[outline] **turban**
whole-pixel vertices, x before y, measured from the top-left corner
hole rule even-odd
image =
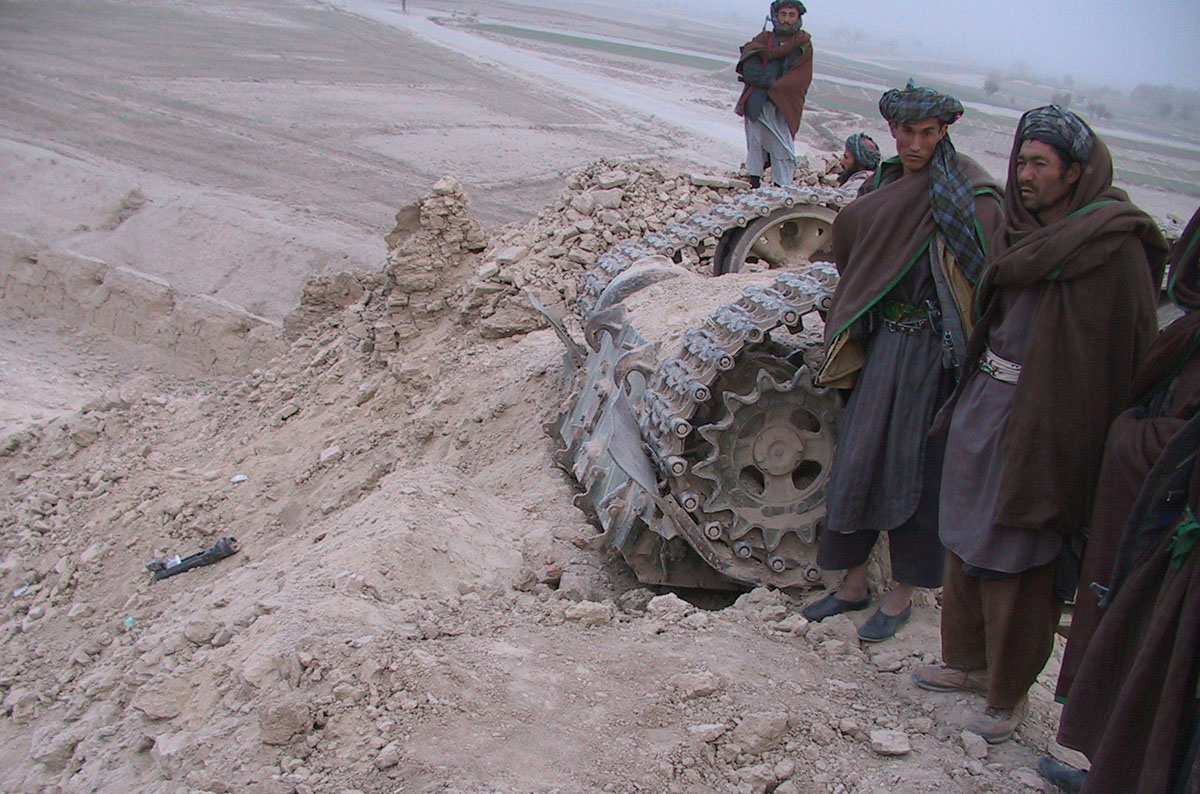
[[[774,16],[780,8],[789,7],[796,9],[801,15],[805,14],[807,10],[803,3],[798,0],[775,0],[771,5],[771,15]]]
[[[851,135],[846,139],[845,148],[864,169],[875,170],[879,164],[881,158],[879,147],[873,139],[864,133],[859,132]]]
[[[931,118],[935,118],[946,124],[952,124],[963,115],[964,109],[961,103],[955,98],[924,87],[916,87],[911,79],[904,90],[892,89],[883,94],[879,103],[879,110],[885,120],[898,123],[913,123]]]
[[[1053,104],[1029,111],[1023,116],[1019,132],[1020,141],[1035,140],[1055,147],[1075,161],[1081,163],[1087,162],[1095,146],[1095,137],[1089,126],[1078,115]]]

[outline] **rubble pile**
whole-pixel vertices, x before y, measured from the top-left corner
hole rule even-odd
[[[809,627],[792,596],[754,590],[723,610],[701,611],[678,597],[637,588],[623,567],[594,550],[595,531],[571,504],[572,489],[552,463],[542,427],[557,406],[561,345],[551,333],[534,333],[519,290],[529,288],[569,304],[575,279],[592,255],[738,189],[733,182],[667,173],[655,166],[599,163],[573,177],[562,198],[538,218],[488,241],[454,180],[442,180],[418,204],[401,211],[380,271],[315,278],[286,324],[287,352],[243,378],[194,384],[139,376],[76,412],[0,440],[0,790],[55,794],[126,791],[373,794],[412,791],[482,794],[733,791],[739,794],[1027,790],[1008,770],[1030,766],[1030,750],[1014,743],[997,764],[942,717],[960,707],[954,695],[921,698],[906,684],[909,667],[935,658],[936,635],[911,630],[912,643],[865,653],[848,618]],[[227,536],[239,539],[241,552],[206,567],[153,583],[146,560],[194,553]],[[1022,734],[1031,745],[1045,745],[1051,727],[1033,718]]]

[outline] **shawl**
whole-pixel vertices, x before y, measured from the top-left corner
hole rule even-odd
[[[840,276],[825,323],[825,342],[828,350],[836,338],[890,290],[925,251],[939,228],[934,218],[930,187],[930,169],[906,176],[897,160],[892,159],[882,164],[877,172],[874,189],[862,195],[839,212],[833,224],[833,252]],[[976,202],[990,205],[985,226],[993,228],[1000,224],[999,188],[982,167],[966,156],[959,156],[959,163],[976,196]]]
[[[1078,537],[1090,516],[1108,426],[1126,405],[1134,372],[1156,334],[1156,286],[1160,281],[1167,246],[1153,220],[1130,202],[1124,192],[1112,187],[1112,160],[1106,145],[1097,137],[1071,200],[1069,217],[1045,226],[1020,201],[1015,163],[1022,143],[1023,118],[1011,151],[1005,205],[1008,220],[1002,244],[978,293],[978,304],[986,308],[968,346],[963,384],[985,349],[990,328],[997,319],[1000,302],[993,299],[997,289],[1047,284],[1036,311],[1019,381],[1014,393],[1004,444],[1004,465],[995,518],[996,524],[1035,530],[1056,530]],[[943,411],[942,429],[962,390],[960,386]]]
[[[784,115],[793,138],[799,130],[807,92],[813,79],[813,53],[810,33],[801,29],[792,38],[794,51],[800,54],[784,74],[767,90],[768,96]],[[759,57],[765,59],[772,57],[772,51],[779,49],[776,44],[777,33],[764,31],[742,47],[738,63],[738,72],[749,57]],[[737,109],[739,116],[746,99],[753,88],[748,85],[738,102]]]

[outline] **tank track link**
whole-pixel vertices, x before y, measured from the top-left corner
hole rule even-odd
[[[707,239],[719,240],[729,232],[742,228],[757,218],[765,217],[778,210],[804,204],[823,206],[837,210],[855,197],[849,192],[837,188],[821,186],[765,186],[751,191],[739,193],[706,210],[696,213],[685,221],[668,224],[662,231],[648,233],[641,238],[621,244],[599,256],[582,278],[577,301],[577,311],[584,322],[596,311],[596,302],[610,282],[635,263],[649,256],[659,255],[674,259],[684,248],[696,250],[698,259],[703,259],[699,251]]]

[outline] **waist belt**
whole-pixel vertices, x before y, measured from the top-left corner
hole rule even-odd
[[[1016,384],[1020,378],[1021,365],[1010,361],[994,353],[990,348],[986,348],[979,361],[979,370],[999,381],[1011,384]]]
[[[932,327],[931,318],[925,317],[900,320],[893,320],[885,318],[881,318],[883,327],[887,330],[894,333],[914,334]]]

